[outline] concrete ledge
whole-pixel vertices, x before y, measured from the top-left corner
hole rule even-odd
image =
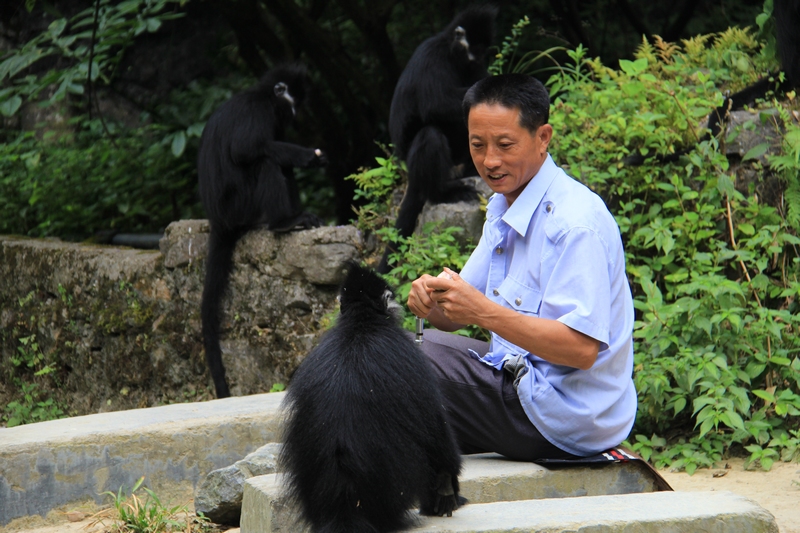
[[[469,505],[460,509],[450,518],[423,518],[420,526],[410,531],[421,533],[426,532],[479,533],[526,532],[549,533],[679,533],[691,532],[718,533],[778,533],[778,527],[773,516],[753,501],[731,492],[658,492],[651,493],[524,501]]]
[[[635,462],[621,463],[608,463],[597,466],[576,466],[548,468],[532,463],[510,461],[496,454],[478,454],[464,457],[464,468],[460,477],[461,495],[467,498],[472,505],[492,502],[651,492],[657,491],[652,475],[646,467]],[[286,502],[281,492],[281,479],[279,473],[247,479],[244,487],[241,519],[242,533],[299,531],[296,510]]]
[[[542,466],[532,463],[511,461],[496,454],[478,454],[464,457],[464,466],[460,478],[461,494],[473,503],[568,497],[654,492],[658,490],[651,472],[646,466],[637,462],[613,463],[603,463],[596,465]]]
[[[731,492],[655,492],[650,493],[487,503],[479,504],[471,503],[459,509],[449,518],[419,517],[419,526],[410,531],[418,533],[519,533],[526,532],[549,533],[680,533],[699,531],[707,533],[778,533],[779,529],[772,515],[753,501]],[[276,479],[273,475],[252,478],[245,484],[241,533],[296,533],[308,531],[297,524],[294,513],[286,509],[280,501],[264,497],[276,487]]]
[[[43,515],[57,506],[90,498],[100,503],[100,492],[109,491],[116,492],[122,486],[130,488],[140,476],[146,476],[147,485],[158,492],[173,489],[180,485],[195,486],[200,478],[212,470],[230,465],[261,446],[279,439],[279,406],[285,393],[272,393],[197,403],[177,404],[152,408],[96,414],[10,428],[0,428],[0,526],[15,518],[37,514]]]

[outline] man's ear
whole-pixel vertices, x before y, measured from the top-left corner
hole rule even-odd
[[[536,132],[536,135],[541,144],[543,153],[547,151],[549,145],[553,135],[553,130],[551,124],[545,124],[540,126]]]

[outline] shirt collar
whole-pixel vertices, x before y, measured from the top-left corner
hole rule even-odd
[[[503,195],[495,194],[487,207],[487,215],[493,218],[499,216],[521,236],[525,236],[534,212],[542,200],[556,175],[558,169],[549,153],[536,175],[530,180],[514,203],[509,208]]]

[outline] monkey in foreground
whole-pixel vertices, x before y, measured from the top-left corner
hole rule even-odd
[[[283,406],[287,414],[280,463],[289,496],[298,503],[302,516],[315,533],[371,533],[396,531],[412,526],[415,518],[407,511],[417,504],[424,515],[451,515],[465,500],[459,497],[458,475],[461,467],[461,457],[454,437],[447,423],[437,380],[425,356],[399,324],[395,315],[401,308],[385,281],[370,270],[351,263],[340,291],[340,314],[334,327],[324,335],[319,345],[310,352],[293,376]]]
[[[395,225],[400,235],[406,238],[412,234],[419,214],[427,201],[438,203],[476,199],[476,192],[468,184],[453,178],[476,175],[468,147],[468,133],[463,117],[461,103],[468,88],[488,74],[486,67],[487,50],[492,45],[494,33],[493,28],[498,9],[492,6],[471,7],[458,14],[443,31],[429,38],[418,46],[398,80],[390,107],[389,131],[396,155],[407,163],[408,183]],[[388,255],[393,251],[388,247],[377,270],[382,273],[389,272]],[[459,165],[463,170],[459,173],[456,169]]]
[[[218,108],[208,120],[201,138],[198,159],[199,193],[211,228],[201,308],[203,338],[207,363],[219,398],[230,396],[221,355],[220,340],[221,305],[233,266],[233,255],[238,240],[251,229],[261,226],[274,231],[283,231],[320,226],[320,221],[316,216],[302,212],[297,188],[292,173],[292,167],[311,167],[326,164],[326,158],[320,150],[303,147],[283,141],[285,129],[289,125],[306,93],[307,75],[303,67],[294,64],[273,68],[252,88],[234,96]]]

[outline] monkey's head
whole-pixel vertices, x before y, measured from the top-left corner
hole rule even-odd
[[[361,266],[354,261],[347,264],[347,272],[344,280],[341,285],[339,299],[342,314],[365,312],[375,315],[380,315],[397,320],[402,316],[402,306],[396,301],[394,292],[385,280],[372,270]]]
[[[464,65],[475,64],[484,65],[488,50],[492,45],[494,38],[494,22],[499,10],[495,6],[487,5],[485,6],[474,6],[458,14],[444,31],[449,41],[451,55],[458,63]]]
[[[299,64],[288,64],[274,67],[263,76],[259,83],[259,89],[265,91],[273,104],[278,114],[284,119],[291,120],[296,114],[297,109],[304,101],[308,92],[309,80],[308,73],[305,67]]]

